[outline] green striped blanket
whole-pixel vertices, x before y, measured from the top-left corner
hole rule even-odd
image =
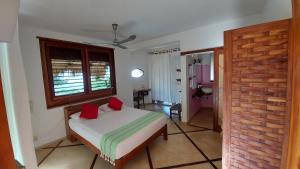
[[[113,164],[116,157],[116,149],[119,143],[120,143],[134,134],[152,122],[165,115],[163,113],[153,112],[151,112],[121,127],[105,134],[102,136],[100,145],[102,157],[111,162]]]

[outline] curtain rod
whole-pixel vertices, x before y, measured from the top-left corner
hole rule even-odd
[[[173,48],[171,49],[166,49],[158,50],[154,50],[147,53],[151,55],[157,54],[168,53],[170,53],[180,51],[180,48]]]

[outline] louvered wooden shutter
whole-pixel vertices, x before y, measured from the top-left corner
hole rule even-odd
[[[53,80],[54,94],[56,96],[61,96],[74,94],[83,93],[84,91],[84,85],[83,74],[82,61],[81,50],[79,49],[71,49],[55,47],[51,47],[49,48],[52,71]]]
[[[111,82],[111,72],[110,68],[109,57],[108,53],[94,52],[89,52],[89,69],[90,74],[89,76],[91,84],[91,91],[95,91],[105,89],[111,88],[112,87]]]

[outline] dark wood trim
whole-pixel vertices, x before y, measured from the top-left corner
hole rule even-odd
[[[290,58],[292,63],[291,66],[291,92],[290,113],[290,123],[289,138],[287,154],[287,160],[286,164],[281,168],[292,169],[300,168],[300,44],[300,0],[292,0],[293,10],[293,14],[291,30],[291,36],[290,45],[291,49],[290,54]]]
[[[115,65],[114,58],[114,48],[109,48],[89,45],[72,42],[66,41],[47,38],[38,37],[40,45],[41,61],[42,66],[45,95],[47,106],[47,108],[52,108],[64,105],[100,98],[111,96],[116,94],[117,91],[116,86]],[[54,89],[51,64],[49,53],[49,46],[60,47],[72,49],[81,50],[82,63],[83,67],[84,85],[84,92],[82,93],[75,94],[63,96],[54,96]],[[92,92],[90,89],[90,84],[88,60],[88,51],[95,51],[107,53],[109,57],[111,72],[111,80],[112,88],[95,91]]]
[[[115,160],[115,168],[118,169],[124,169],[124,167],[128,162],[130,160],[137,155],[143,150],[151,143],[157,138],[160,136],[163,136],[164,140],[168,140],[167,124],[160,129],[152,135],[145,141],[138,146],[130,152],[122,157],[122,158]],[[82,104],[78,104],[80,105],[69,106],[64,109],[65,113],[65,117],[66,133],[67,137],[70,141],[74,141],[78,140],[82,143],[93,152],[96,154],[101,155],[101,154],[100,150],[84,138],[75,132],[71,129],[70,130],[69,122],[70,116],[75,113],[80,112]],[[103,99],[91,102],[89,103],[100,105],[104,105],[102,104],[108,103],[109,98],[105,98],[107,99]]]
[[[7,115],[5,103],[3,91],[1,75],[0,76],[0,152],[1,156],[0,161],[0,168],[7,169],[16,169],[16,162],[14,158],[14,156],[9,129],[7,117]]]
[[[231,83],[232,61],[231,63],[232,57],[232,32],[227,30],[224,34],[224,85],[224,89],[223,116],[223,135],[222,156],[222,168],[226,169],[230,169],[230,145],[231,139],[230,135],[231,135],[230,129],[231,121],[231,90],[230,90],[232,86]]]
[[[40,40],[47,41],[52,41],[58,43],[69,43],[72,47],[73,45],[80,46],[86,48],[96,48],[104,50],[114,50],[114,48],[112,48],[100,46],[93,45],[81,43],[69,41],[56,39],[44,37],[37,36],[36,38]]]
[[[208,52],[212,51],[212,52],[216,50],[214,49],[222,48],[224,47],[213,47],[215,48],[210,48],[195,50],[189,51],[181,52],[181,56],[186,56],[184,55],[199,53]]]

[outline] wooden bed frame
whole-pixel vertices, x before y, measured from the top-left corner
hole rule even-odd
[[[70,106],[64,108],[65,121],[66,129],[66,133],[67,137],[71,142],[75,142],[77,139],[92,151],[100,156],[101,153],[100,150],[84,138],[82,137],[71,129],[70,130],[69,124],[69,120],[71,115],[75,113],[77,113],[81,111],[81,107],[83,103],[79,104]],[[125,164],[136,155],[139,153],[158,137],[162,135],[163,135],[164,140],[168,140],[167,125],[166,125],[160,129],[151,136],[144,142],[139,145],[134,149],[130,152],[122,157],[123,158],[117,159],[115,161],[115,168],[118,169],[124,169]],[[95,104],[99,106],[108,103],[108,102],[110,98],[107,98],[103,99],[89,102],[87,103]]]

